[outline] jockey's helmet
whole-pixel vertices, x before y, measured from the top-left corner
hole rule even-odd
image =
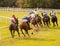
[[[12,15],[12,17],[15,17],[15,15]]]
[[[27,18],[27,16],[24,16],[24,18]]]

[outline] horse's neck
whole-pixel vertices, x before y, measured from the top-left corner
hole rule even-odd
[[[16,19],[16,23],[18,26],[18,19]]]

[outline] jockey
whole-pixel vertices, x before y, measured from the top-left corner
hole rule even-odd
[[[29,20],[27,16],[24,16],[22,19],[22,21],[27,23],[30,28],[29,21]]]
[[[33,12],[32,9],[29,13],[30,14],[34,13]]]
[[[23,22],[28,22],[28,18],[25,16],[22,18]]]
[[[37,9],[36,8],[34,12],[35,16],[39,15],[39,10]]]
[[[43,11],[42,14],[43,18],[45,16],[47,16],[47,12],[45,11]]]
[[[57,14],[53,11],[51,11],[50,14],[51,17],[53,17]]]
[[[14,14],[10,19],[11,20],[11,24],[16,24],[16,18]]]
[[[35,16],[34,12],[33,12],[29,14],[32,20],[33,17],[34,19],[35,17]]]

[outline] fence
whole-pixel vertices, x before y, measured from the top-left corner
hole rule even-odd
[[[16,8],[4,7],[0,7],[0,11],[13,11],[22,12],[26,12],[24,11],[28,12],[32,10],[37,9],[35,8],[31,9],[33,8]],[[45,10],[49,11],[53,10],[57,12],[60,12],[60,9],[45,9],[39,8],[39,11]]]

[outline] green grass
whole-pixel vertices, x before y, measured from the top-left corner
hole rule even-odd
[[[57,14],[59,25],[58,27],[53,27],[52,24],[52,22],[50,28],[45,27],[47,28],[40,28],[42,29],[38,32],[35,32],[32,36],[31,33],[32,30],[29,30],[29,35],[30,33],[31,38],[27,37],[27,34],[26,37],[23,37],[22,33],[20,31],[20,40],[18,37],[17,33],[15,33],[16,36],[15,37],[12,41],[11,38],[11,36],[8,28],[6,28],[0,29],[0,39],[1,37],[0,42],[0,46],[60,46],[60,13],[57,13]],[[6,11],[0,11],[0,16],[5,16],[10,17],[14,14],[19,18],[21,18],[26,15],[27,16],[28,16],[28,12],[12,12],[8,11],[10,12]],[[8,19],[3,18],[1,22],[0,23],[0,27],[7,26],[10,24],[10,20]],[[41,16],[41,13],[40,14]],[[19,20],[19,22],[20,22],[20,21]]]

